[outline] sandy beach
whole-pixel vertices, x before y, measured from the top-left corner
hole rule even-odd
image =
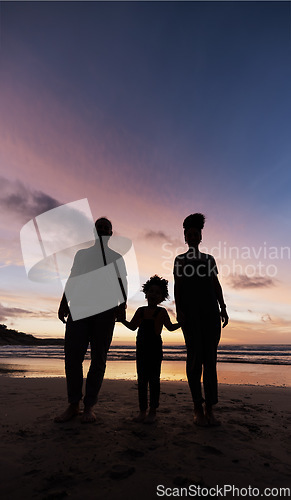
[[[290,487],[291,467],[291,389],[284,387],[267,387],[220,385],[220,402],[216,409],[222,424],[219,428],[198,428],[192,424],[192,405],[187,382],[163,382],[157,422],[152,425],[131,422],[137,410],[137,385],[135,381],[105,380],[96,406],[97,420],[94,424],[82,424],[79,417],[65,424],[55,424],[52,418],[66,407],[65,378],[12,378],[1,376],[1,476],[0,493],[2,499],[82,499],[152,499],[166,496],[166,487],[171,496],[184,496],[199,486],[204,489],[231,484],[238,488],[260,488],[261,494],[265,488]]]

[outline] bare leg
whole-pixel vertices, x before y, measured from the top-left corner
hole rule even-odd
[[[86,406],[85,405],[84,410],[81,420],[82,423],[92,423],[96,421],[96,416],[93,410],[93,407],[91,406]]]
[[[194,407],[194,424],[198,426],[202,426],[203,427],[208,426],[208,421],[205,415],[204,416],[203,408],[201,404],[195,404]]]
[[[156,409],[154,408],[150,408],[149,412],[144,422],[144,423],[149,424],[151,424],[155,422],[156,418]]]
[[[213,413],[213,410],[211,405],[207,405],[206,404],[204,413],[209,425],[212,426],[220,426],[221,424],[221,422],[217,419]]]
[[[60,415],[55,417],[54,420],[57,423],[61,423],[66,422],[70,420],[79,414],[79,403],[75,403],[77,404],[70,404],[66,410]]]
[[[146,416],[146,411],[140,411],[138,415],[136,416],[138,417],[134,417],[133,420],[135,422],[143,422]]]

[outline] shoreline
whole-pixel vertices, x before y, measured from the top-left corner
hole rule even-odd
[[[291,365],[276,365],[218,362],[217,367],[219,384],[264,386],[287,387],[291,387]],[[7,378],[51,378],[55,377],[64,378],[64,360],[52,358],[0,358],[0,376]],[[136,365],[134,360],[126,361],[112,360],[108,360],[104,379],[136,381]],[[184,361],[163,361],[162,366],[161,381],[186,381],[186,365]],[[84,360],[84,377],[85,377],[91,360]]]
[[[55,424],[52,419],[66,407],[66,383],[64,378],[18,378],[0,377],[1,392],[0,401],[0,420],[2,451],[0,459],[3,480],[0,485],[0,492],[3,498],[18,500],[22,498],[41,499],[69,498],[76,500],[81,498],[115,500],[131,498],[150,500],[157,498],[157,485],[163,485],[169,488],[188,488],[190,484],[206,488],[225,485],[234,485],[240,488],[290,487],[291,464],[290,455],[291,388],[281,387],[258,387],[221,384],[216,414],[223,424],[219,427],[199,428],[193,424],[193,406],[187,382],[175,381],[162,381],[157,423],[150,425],[134,423],[131,418],[138,412],[137,381],[104,380],[96,408],[97,421],[93,424],[82,425],[79,416],[64,424]]]

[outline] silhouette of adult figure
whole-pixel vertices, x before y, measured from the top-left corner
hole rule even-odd
[[[228,319],[221,286],[217,276],[218,272],[214,256],[199,252],[199,245],[202,240],[202,231],[205,221],[205,215],[198,213],[187,216],[183,223],[185,241],[189,247],[187,252],[176,257],[174,264],[174,291],[177,314],[177,319],[181,326],[184,335],[187,352],[186,372],[194,404],[194,423],[201,426],[212,425],[219,425],[219,421],[214,416],[212,407],[218,402],[217,371],[216,372],[217,348],[221,333],[221,318],[223,322],[223,328],[227,325]],[[203,372],[204,399],[202,396],[201,378]],[[205,400],[204,412],[202,404]]]
[[[112,339],[116,316],[119,309],[125,309],[127,291],[126,270],[124,261],[120,254],[109,248],[108,241],[112,234],[112,224],[107,218],[103,217],[95,222],[97,237],[94,245],[86,249],[81,250],[76,253],[70,275],[59,307],[58,316],[61,321],[66,323],[65,344],[65,366],[69,407],[61,415],[55,418],[55,422],[64,422],[69,420],[79,413],[79,405],[82,398],[83,374],[83,363],[89,344],[91,348],[91,361],[89,370],[87,375],[82,422],[93,422],[96,418],[93,408],[97,401],[99,391],[101,387],[105,371],[107,355]],[[111,268],[116,273],[111,295],[102,301],[103,285],[102,278],[108,274],[110,266],[107,265],[112,263]],[[97,299],[98,295],[102,303],[100,308]],[[116,296],[119,296],[119,304],[116,305]],[[82,318],[73,320],[77,316]],[[92,286],[92,280],[96,281]],[[112,300],[115,304],[112,308]],[[100,276],[100,284],[98,280]]]

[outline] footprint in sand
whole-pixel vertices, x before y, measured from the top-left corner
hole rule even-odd
[[[223,455],[223,452],[220,450],[214,447],[209,445],[204,445],[206,446],[202,446],[202,450],[207,453],[214,455]]]
[[[135,468],[120,464],[116,465],[114,465],[109,472],[109,474],[110,478],[118,480],[120,479],[124,479],[128,477],[134,473],[135,472]]]
[[[143,457],[145,453],[139,450],[133,449],[128,448],[122,452],[122,454],[130,457],[131,458],[136,458]]]

